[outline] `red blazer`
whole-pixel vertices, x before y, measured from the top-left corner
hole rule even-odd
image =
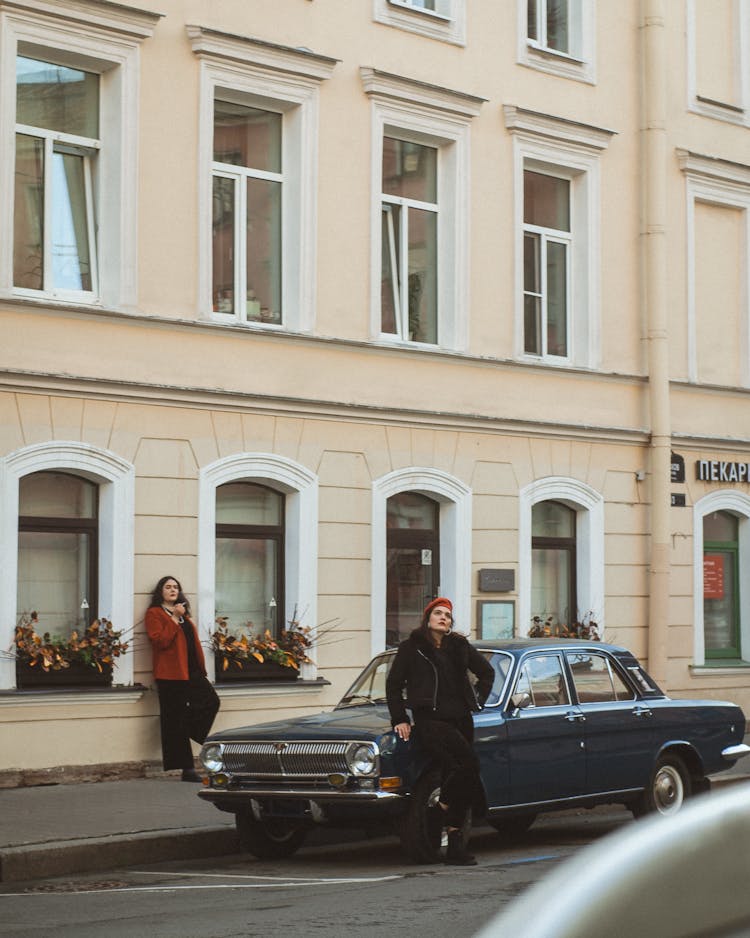
[[[189,677],[188,668],[187,641],[182,628],[162,607],[151,607],[146,611],[145,621],[146,629],[153,648],[153,670],[155,679],[188,681]],[[190,617],[185,617],[193,628],[197,658],[202,671],[205,676],[205,660],[195,624]]]

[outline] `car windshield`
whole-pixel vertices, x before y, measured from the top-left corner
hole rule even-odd
[[[390,654],[375,658],[359,676],[338,704],[337,709],[345,707],[364,706],[386,703],[385,683],[394,655]]]
[[[377,705],[386,703],[386,679],[395,656],[391,653],[376,657],[358,677],[341,700],[336,709],[347,707]],[[492,664],[495,675],[492,688],[486,702],[487,707],[499,704],[507,675],[513,658],[506,653],[483,650],[479,651]],[[470,680],[475,681],[474,675],[470,675]]]

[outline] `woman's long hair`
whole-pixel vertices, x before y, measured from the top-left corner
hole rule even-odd
[[[152,593],[149,605],[149,608],[154,607],[161,607],[164,601],[162,591],[164,586],[167,581],[172,580],[177,584],[179,592],[176,602],[184,605],[186,610],[186,614],[190,615],[190,604],[184,593],[181,585],[177,578],[170,575],[162,577],[157,583]]]

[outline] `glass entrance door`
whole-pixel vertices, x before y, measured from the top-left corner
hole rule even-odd
[[[409,636],[411,631],[419,626],[422,612],[426,604],[439,594],[439,504],[422,494],[406,492],[392,497],[387,502],[387,587],[386,610],[386,646],[392,647]]]

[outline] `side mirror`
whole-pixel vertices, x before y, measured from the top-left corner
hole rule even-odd
[[[513,694],[510,701],[512,706],[512,714],[516,715],[523,709],[527,708],[532,702],[530,694],[526,692]]]

